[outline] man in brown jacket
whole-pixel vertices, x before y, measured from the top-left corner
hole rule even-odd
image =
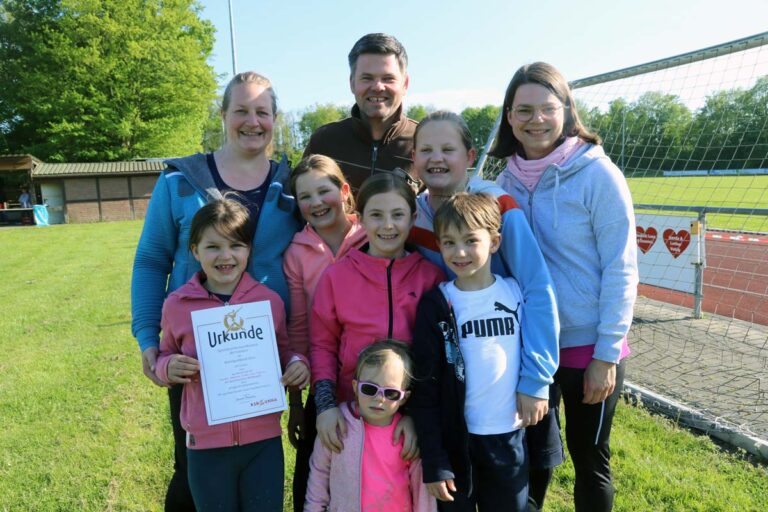
[[[336,159],[355,193],[366,178],[375,172],[387,172],[399,166],[411,173],[413,136],[417,123],[406,117],[403,111],[402,100],[406,93],[409,82],[407,71],[407,54],[404,47],[395,37],[380,33],[366,34],[355,43],[348,57],[350,69],[350,88],[355,97],[355,104],[348,118],[321,126],[313,133],[303,155],[322,154]]]

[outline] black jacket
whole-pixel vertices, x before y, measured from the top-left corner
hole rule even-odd
[[[457,330],[454,314],[439,286],[422,295],[417,311],[412,350],[416,373],[407,410],[414,419],[421,456],[425,483],[454,479],[457,490],[471,494],[471,468],[468,445],[468,432],[464,415],[464,403],[466,390],[464,361],[459,348]]]

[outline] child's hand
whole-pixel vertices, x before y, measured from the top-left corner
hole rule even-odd
[[[146,349],[142,353],[142,362],[143,372],[147,378],[149,378],[155,385],[162,387],[171,387],[166,383],[165,383],[158,378],[155,372],[156,370],[156,363],[158,352],[158,347],[151,347]]]
[[[517,410],[522,422],[521,428],[535,425],[544,418],[548,411],[548,399],[542,399],[538,398],[518,392],[517,395]]]
[[[317,433],[323,445],[329,450],[335,453],[340,453],[344,447],[341,438],[345,437],[347,432],[346,423],[338,407],[333,407],[319,414],[316,421]]]
[[[300,439],[304,439],[305,423],[305,417],[304,410],[301,404],[296,405],[291,405],[289,408],[289,416],[287,428],[288,432],[288,439],[290,443],[294,448],[298,449],[299,441]]]
[[[198,361],[194,358],[179,354],[174,354],[169,361],[167,370],[168,380],[172,383],[181,383],[186,384],[198,379],[194,377],[199,373],[200,366]]]
[[[403,448],[401,452],[401,456],[403,460],[411,460],[416,459],[419,455],[419,451],[417,443],[417,437],[414,422],[409,416],[402,416],[394,430],[393,444],[398,444],[402,434],[403,437]]]
[[[297,387],[297,389],[301,389],[305,387],[309,384],[310,376],[310,370],[304,362],[300,360],[297,360],[289,363],[284,374],[281,379],[281,383],[285,386]]]
[[[453,479],[443,481],[435,482],[425,484],[426,488],[430,495],[441,501],[447,501],[451,502],[455,499],[450,495],[449,491],[456,492],[456,488]]]

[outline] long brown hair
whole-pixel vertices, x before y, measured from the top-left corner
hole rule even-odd
[[[586,128],[580,120],[574,99],[569,86],[563,75],[553,65],[543,62],[535,62],[521,67],[516,71],[507,88],[504,99],[502,112],[505,116],[511,109],[517,89],[523,84],[535,84],[545,87],[562,102],[564,109],[563,137],[578,137],[588,143],[601,144],[600,137]],[[523,151],[522,146],[513,134],[512,127],[504,117],[501,124],[493,147],[489,154],[494,157],[503,158]]]

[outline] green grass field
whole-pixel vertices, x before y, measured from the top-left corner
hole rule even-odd
[[[768,208],[768,175],[761,176],[725,176],[632,178],[628,180],[635,204],[706,206],[710,208],[724,207],[741,208]],[[744,215],[706,214],[709,228],[732,229],[730,230],[768,233],[768,215]],[[679,215],[695,216],[694,212]]]
[[[142,375],[137,347],[130,334],[129,285],[132,260],[141,222],[116,222],[90,225],[68,225],[45,228],[0,229],[0,294],[4,308],[0,317],[0,499],[0,511],[161,511],[165,486],[170,475],[172,459],[166,395]],[[668,421],[627,405],[619,406],[613,436],[617,511],[768,511],[768,468],[750,463],[742,455],[723,452],[706,437],[693,435]],[[546,509],[552,511],[571,511],[570,492],[573,481],[572,467],[567,463],[557,471]],[[286,448],[286,486],[289,490],[293,450]]]

